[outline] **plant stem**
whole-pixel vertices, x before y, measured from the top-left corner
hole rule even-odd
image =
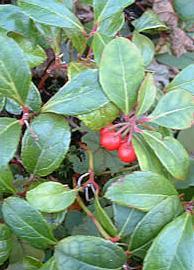
[[[79,195],[77,197],[77,201],[80,206],[85,213],[86,213],[88,217],[92,219],[93,222],[96,226],[101,235],[107,240],[111,240],[111,236],[107,234],[107,233],[103,228],[99,222],[98,222],[96,218],[91,211],[87,208]]]

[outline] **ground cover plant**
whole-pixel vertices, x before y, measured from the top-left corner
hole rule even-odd
[[[0,194],[1,198],[0,249],[0,269],[15,270],[133,270],[137,269],[150,270],[194,270],[193,202],[194,180],[194,130],[193,126],[194,122],[194,5],[193,1],[168,0],[149,0],[145,1],[123,0],[82,0],[78,1],[64,0],[20,0],[16,1],[1,1],[0,10]]]

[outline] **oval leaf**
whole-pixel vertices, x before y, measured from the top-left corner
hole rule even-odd
[[[184,180],[187,176],[189,168],[189,158],[188,154],[184,148],[180,143],[180,142],[172,137],[164,137],[163,139],[161,134],[157,132],[148,131],[144,131],[143,136],[146,141],[168,172],[177,179]]]
[[[26,131],[22,141],[22,151],[21,155],[24,165],[28,171],[32,173],[40,176],[44,176],[49,174],[59,167],[64,158],[67,151],[69,147],[70,139],[70,133],[69,126],[64,117],[52,114],[42,114],[37,117],[32,123],[30,127]]]
[[[158,15],[154,12],[151,10],[146,10],[141,17],[133,21],[132,23],[135,28],[136,31],[141,32],[165,31],[168,30],[168,27],[160,20]]]
[[[134,3],[136,1],[132,0],[120,0],[115,2],[115,0],[94,0],[93,3],[95,19],[98,23],[106,19],[111,17],[120,11],[121,11],[126,7]]]
[[[118,204],[139,209],[143,211],[148,211],[154,207],[163,200],[172,195],[177,195],[177,192],[172,184],[164,177],[155,173],[151,172],[136,172],[130,175],[126,175],[110,186],[105,194],[105,197]]]
[[[148,111],[150,109],[154,102],[156,97],[156,92],[157,90],[154,81],[153,75],[150,73],[148,73],[145,78],[140,87],[138,94],[137,106],[136,111],[136,115],[141,115]]]
[[[168,93],[161,98],[158,104],[154,110],[150,116],[149,114],[150,121],[165,127],[175,129],[185,129],[191,126],[192,125],[194,110],[194,102],[191,94],[185,91],[176,90]]]
[[[46,222],[38,211],[33,208],[24,200],[17,197],[10,197],[4,201],[2,208],[3,216],[5,221],[11,228],[14,233],[20,238],[25,240],[35,247],[44,249],[50,246],[55,244],[55,239],[51,232],[49,227]]]
[[[7,226],[3,224],[0,224],[0,265],[2,265],[8,258],[10,254],[12,246],[12,243],[11,232]]]
[[[22,51],[15,41],[7,37],[0,36],[0,94],[6,97],[12,98],[21,105],[24,105],[27,97],[30,86],[31,80],[31,72],[26,60]]]
[[[79,21],[76,17],[66,6],[63,2],[54,0],[47,0],[46,6],[43,1],[39,0],[20,0],[18,1],[19,5],[24,12],[36,21],[40,22],[41,23],[53,26],[65,28],[72,29],[76,31],[77,30],[78,32],[83,30],[83,27]]]
[[[178,197],[179,196],[171,196],[162,201],[149,211],[138,224],[135,229],[132,235],[131,236],[129,248],[131,252],[132,251],[140,248],[150,241],[155,238],[163,227],[170,222],[179,214],[183,211],[180,201]]]
[[[13,178],[13,176],[11,171],[9,167],[7,166],[5,167],[0,167],[0,192],[16,193],[15,192],[15,188],[13,186],[13,182],[12,184]]]
[[[165,227],[156,238],[148,252],[144,261],[144,270],[156,269],[171,270],[178,269],[193,270],[194,261],[192,256],[194,248],[193,244],[194,240],[191,215],[189,213],[185,213],[177,218]]]
[[[55,257],[57,264],[59,270],[69,269],[74,270],[80,269],[89,270],[120,270],[125,262],[126,258],[124,251],[118,246],[109,241],[103,239],[98,237],[88,236],[72,236],[67,238],[66,238],[58,243],[56,247],[55,253]]]
[[[113,122],[119,115],[119,110],[113,103],[109,102],[108,104],[99,109],[86,114],[79,115],[78,118],[88,127],[93,130],[99,130],[103,127]]]
[[[26,197],[29,203],[35,208],[43,212],[49,213],[53,213],[65,210],[68,207],[73,203],[76,198],[76,191],[74,190],[70,190],[68,187],[56,182],[46,182],[39,185],[33,189],[27,192],[27,197]]]
[[[155,50],[153,42],[150,39],[144,35],[140,34],[137,32],[136,31],[133,35],[133,39],[132,40],[137,47],[139,49],[144,60],[144,65],[147,66],[152,62],[154,56]]]
[[[5,117],[1,117],[0,120],[0,151],[1,155],[0,164],[2,166],[6,166],[11,159],[12,159],[15,153],[19,142],[21,130],[21,127],[18,121],[14,119]],[[13,135],[14,133],[14,137]]]
[[[59,114],[68,115],[76,115],[90,112],[104,106],[105,105],[110,102],[103,92],[100,85],[98,81],[98,74],[97,70],[88,70],[81,73],[75,77],[64,86],[60,90],[57,94],[56,94],[46,103],[42,109],[42,112],[51,112]],[[79,107],[78,105],[79,102]]]
[[[193,75],[194,71],[194,64],[192,64],[183,69],[170,83],[169,85],[168,83],[167,89],[168,91],[177,90],[177,89],[182,90],[180,89],[188,91],[194,95],[194,79]]]
[[[144,76],[144,72],[143,61],[139,51],[134,44],[125,38],[120,37],[115,39],[109,43],[105,48],[102,55],[100,66],[100,81],[104,91],[111,101],[117,105],[125,114],[128,114],[134,105],[136,101],[138,88]]]

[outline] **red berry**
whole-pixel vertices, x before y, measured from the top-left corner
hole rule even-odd
[[[121,136],[120,134],[116,134],[116,132],[112,131],[107,131],[101,135],[100,138],[100,145],[110,151],[113,151],[118,149],[121,143]]]
[[[105,127],[100,130],[100,135],[103,135],[104,133],[114,131],[114,127],[113,129],[114,125],[113,124],[109,124],[109,125]]]
[[[120,160],[127,163],[131,163],[137,160],[137,158],[133,147],[132,144],[127,143],[129,142],[125,142],[121,144],[118,150],[118,156]]]

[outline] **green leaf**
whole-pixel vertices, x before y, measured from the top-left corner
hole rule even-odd
[[[133,137],[132,141],[138,161],[140,167],[142,171],[151,171],[165,176],[168,177],[168,173],[159,160],[152,149],[146,142],[142,134],[134,134]]]
[[[130,174],[120,178],[117,182],[114,183],[110,186],[105,194],[105,197],[121,205],[136,208],[146,212],[154,207],[163,200],[167,198],[168,196],[177,195],[177,192],[174,187],[164,176],[151,172],[137,172]]]
[[[100,22],[100,23],[97,28],[97,33],[108,36],[109,37],[114,37],[122,27],[124,25],[125,19],[124,12],[122,11],[120,11],[108,18]]]
[[[87,69],[92,69],[97,66],[96,65],[92,63],[87,64],[89,63],[75,62],[70,62],[68,65],[68,76],[69,80],[70,80],[84,71],[89,70]]]
[[[192,64],[183,69],[170,83],[169,85],[168,83],[167,89],[168,91],[177,90],[184,90],[188,91],[194,95],[194,80],[193,76],[194,70],[194,64]]]
[[[98,74],[97,70],[88,70],[81,73],[66,84],[42,107],[42,112],[52,112],[57,114],[70,115],[75,115],[87,113],[100,108],[110,102],[103,92],[100,85],[98,81]],[[77,105],[79,102],[79,106]]]
[[[165,53],[159,54],[156,56],[157,61],[160,63],[167,65],[171,67],[175,67],[182,70],[183,69],[192,64],[193,64],[194,60],[194,53],[192,52],[187,52],[183,54],[179,57],[176,57],[176,56],[169,53]]]
[[[72,29],[78,32],[83,31],[83,27],[79,21],[76,17],[66,6],[63,2],[60,2],[56,0],[47,0],[47,4],[46,5],[40,0],[19,0],[18,3],[21,8],[25,13],[36,21],[40,23],[47,24],[47,25],[59,27],[68,29]]]
[[[59,167],[64,158],[67,151],[68,151],[70,140],[70,133],[69,126],[66,120],[62,116],[51,114],[41,114],[36,118],[34,120],[26,131],[22,141],[22,150],[21,155],[23,163],[26,169],[30,172],[36,175],[44,176],[49,174]]]
[[[141,85],[138,93],[137,106],[136,111],[136,115],[141,115],[148,111],[150,109],[154,102],[156,98],[156,94],[157,90],[155,85],[153,75],[150,73],[148,73],[145,78]]]
[[[94,0],[93,3],[95,19],[96,20],[98,24],[102,21],[110,17],[111,17],[117,13],[120,12],[126,7],[134,3],[136,1],[132,0],[120,0],[115,2],[114,0]]]
[[[185,129],[191,126],[192,125],[194,110],[194,100],[192,99],[192,95],[186,91],[175,90],[175,91],[170,92],[165,95],[162,97],[157,105],[151,115],[147,116],[149,117],[151,122],[155,123],[168,128],[177,129]]]
[[[4,97],[0,97],[0,113],[4,108],[6,99]]]
[[[159,19],[158,15],[151,10],[146,10],[141,17],[133,21],[132,23],[135,28],[136,31],[141,32],[151,32],[160,31],[164,31],[168,30],[168,27]]]
[[[113,207],[115,224],[119,231],[119,235],[122,237],[127,237],[131,235],[137,225],[141,220],[144,217],[145,213],[136,209],[127,207],[121,206],[117,204],[113,204]]]
[[[74,190],[70,190],[68,187],[56,182],[46,182],[39,185],[33,189],[27,192],[27,197],[26,197],[29,203],[35,208],[43,212],[49,213],[53,213],[62,211],[64,210],[72,204],[76,198],[76,191]]]
[[[178,135],[178,139],[184,147],[188,152],[191,156],[193,152],[194,154],[194,146],[193,142],[194,134],[194,126],[192,126],[192,127],[185,130],[180,131]]]
[[[130,244],[129,247],[130,251],[134,250],[139,249],[147,243],[149,242],[156,237],[163,227],[170,222],[179,214],[183,211],[180,201],[178,197],[179,196],[171,196],[162,201],[153,208],[143,217],[134,230],[130,240]]]
[[[11,39],[6,37],[0,36],[0,95],[14,99],[17,102],[21,105],[24,105],[27,97],[30,86],[31,80],[31,73],[25,57],[22,51],[15,41]]]
[[[22,12],[20,8],[15,5],[9,4],[2,5],[1,3],[0,8],[0,28],[4,29],[5,33],[12,32],[18,33],[27,37],[30,38],[35,28],[30,19]]]
[[[134,105],[136,101],[138,88],[144,76],[144,70],[142,58],[139,51],[134,44],[125,38],[120,37],[115,39],[106,45],[102,55],[100,66],[100,81],[104,91],[110,100],[114,103],[126,114],[128,114]]]
[[[173,5],[177,13],[183,21],[188,21],[192,23],[194,22],[194,16],[193,12],[194,8],[194,2],[189,0],[185,0],[184,2],[180,0],[173,0]]]
[[[18,120],[10,118],[5,117],[1,117],[0,120],[0,154],[1,152],[0,166],[6,166],[8,162],[12,159],[15,153],[19,142],[21,130],[21,127]],[[14,137],[13,135],[14,133]]]
[[[188,176],[184,181],[176,181],[175,186],[176,184],[176,188],[180,190],[180,189],[184,189],[183,193],[184,192],[185,194],[185,189],[186,189],[190,187],[194,187],[194,159],[192,156],[190,159],[190,168]],[[183,199],[187,200],[186,198]]]
[[[193,256],[191,256],[193,249],[193,241],[194,241],[192,225],[192,219],[190,213],[185,213],[179,217],[178,217],[164,228],[156,238],[148,252],[144,261],[144,270],[158,269],[169,270],[179,269],[192,270],[193,268]]]
[[[19,35],[12,35],[11,37],[15,40],[23,51],[30,68],[33,68],[38,66],[44,62],[47,58],[47,56],[43,48],[36,44],[33,44],[32,42],[25,38]]]
[[[125,262],[126,261],[126,257],[124,252],[119,246],[108,241],[98,237],[86,236],[72,236],[67,238],[60,241],[56,247],[55,254],[54,254],[57,264],[59,270],[69,269],[74,270],[80,269],[89,270],[120,270]]]
[[[55,259],[53,258],[55,257],[51,257],[51,259],[48,259],[50,260],[46,262],[39,270],[57,270],[58,269],[56,263]]]
[[[179,141],[169,136],[162,138],[161,134],[157,132],[148,131],[144,131],[143,136],[146,141],[166,169],[171,175],[180,180],[184,180],[187,177],[189,168],[189,158],[188,154],[184,148],[179,142]]]
[[[102,53],[105,47],[112,39],[112,38],[106,35],[99,33],[101,32],[96,32],[93,37],[92,46],[92,47],[94,53],[94,57],[97,64],[100,64],[100,60],[101,60]]]
[[[41,98],[40,93],[37,88],[32,82],[31,85],[31,86],[26,99],[25,106],[30,107],[28,108],[34,112],[39,112],[41,107],[42,102]],[[6,105],[5,107],[6,111],[12,114],[20,115],[22,113],[22,109],[17,102],[16,102],[12,99],[7,98],[6,101]]]
[[[3,216],[6,223],[10,226],[12,230],[16,235],[22,239],[26,240],[28,242],[33,246],[37,248],[44,249],[50,246],[55,244],[55,239],[51,232],[49,227],[39,212],[33,208],[24,200],[17,197],[10,197],[4,201],[2,208]]]
[[[5,167],[0,167],[0,192],[2,192],[15,193],[15,189],[13,185],[13,176],[11,171],[9,167],[7,166]]]
[[[110,218],[107,214],[105,210],[102,207],[97,197],[95,199],[95,215],[97,219],[105,230],[112,236],[116,236],[117,234],[117,230],[113,223],[112,222]]]
[[[10,254],[12,246],[11,232],[7,226],[3,224],[0,224],[0,265],[2,265],[8,258]]]
[[[144,35],[137,33],[139,32],[134,32],[133,34],[133,38],[132,40],[137,47],[140,51],[144,60],[144,65],[147,66],[152,62],[155,52],[154,44],[153,43],[149,38]]]
[[[12,236],[12,249],[10,254],[9,259],[10,264],[14,264],[13,265],[19,262],[22,262],[25,257],[32,257],[37,259],[41,261],[44,259],[45,255],[44,251],[40,249],[37,249],[33,247],[25,241],[22,240],[15,237],[17,236],[13,235]]]
[[[99,136],[99,132],[92,132],[92,131],[82,137],[82,141],[88,145],[89,149],[90,149],[93,151],[94,161],[94,166],[96,174],[100,174],[101,173],[107,169],[110,169],[111,173],[118,173],[119,170],[124,167],[124,163],[123,163],[118,159],[116,151],[111,152],[104,149],[105,148],[100,147],[99,140],[100,140]]]
[[[109,124],[115,120],[119,115],[119,110],[113,103],[109,102],[109,103],[99,109],[86,114],[78,115],[77,117],[89,128],[93,130],[99,130],[103,127]]]

